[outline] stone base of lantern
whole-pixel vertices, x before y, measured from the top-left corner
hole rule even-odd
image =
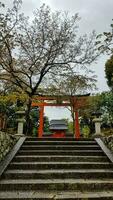
[[[101,125],[102,119],[100,118],[96,118],[94,119],[93,120],[94,124],[95,122],[95,134],[97,135],[101,135]]]
[[[18,123],[18,127],[17,134],[16,135],[20,136],[24,136],[23,132],[24,122],[25,124],[25,119],[17,119]]]

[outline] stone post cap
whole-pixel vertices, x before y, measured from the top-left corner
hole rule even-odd
[[[102,122],[102,119],[100,118],[95,118],[94,117],[93,122]]]
[[[16,114],[18,114],[21,115],[19,114],[24,115],[25,113],[25,111],[21,110],[23,111],[17,111]]]
[[[26,122],[26,120],[22,118],[15,120],[18,122],[22,122],[22,123]]]

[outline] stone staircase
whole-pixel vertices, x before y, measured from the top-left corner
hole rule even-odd
[[[61,139],[49,138],[38,139],[36,138],[27,138],[14,158],[2,176],[0,183],[0,200],[15,200],[19,199],[24,200],[56,200],[93,199],[113,199],[113,164],[112,164],[96,142],[95,140],[76,140],[73,138],[59,138]]]

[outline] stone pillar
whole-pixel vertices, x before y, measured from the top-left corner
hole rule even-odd
[[[101,135],[101,125],[102,119],[100,118],[94,118],[93,121],[95,124],[95,134],[97,135]]]
[[[25,111],[17,111],[16,113],[18,116],[18,120],[17,118],[18,125],[17,134],[21,136],[22,135],[23,137],[23,134],[24,136],[23,131],[25,120],[24,115],[25,117]]]

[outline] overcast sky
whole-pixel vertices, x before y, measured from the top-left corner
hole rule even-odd
[[[31,17],[32,17],[32,13],[35,9],[40,7],[43,3],[50,6],[52,10],[59,10],[63,11],[65,10],[70,12],[71,14],[78,13],[81,18],[81,20],[79,24],[80,33],[89,33],[93,30],[96,30],[97,33],[101,33],[105,31],[109,30],[113,17],[113,0],[23,0],[23,2],[22,11],[27,15]],[[95,74],[97,75],[97,83],[98,91],[104,91],[108,90],[105,77],[104,68],[105,62],[108,57],[109,56],[102,56],[98,61],[97,63],[92,65],[91,67],[95,70]],[[9,7],[11,4],[12,0],[0,0],[4,3]],[[54,111],[52,116],[50,117],[54,119],[54,115],[55,111]],[[51,112],[47,109],[46,113]],[[55,116],[56,119],[60,116]]]

